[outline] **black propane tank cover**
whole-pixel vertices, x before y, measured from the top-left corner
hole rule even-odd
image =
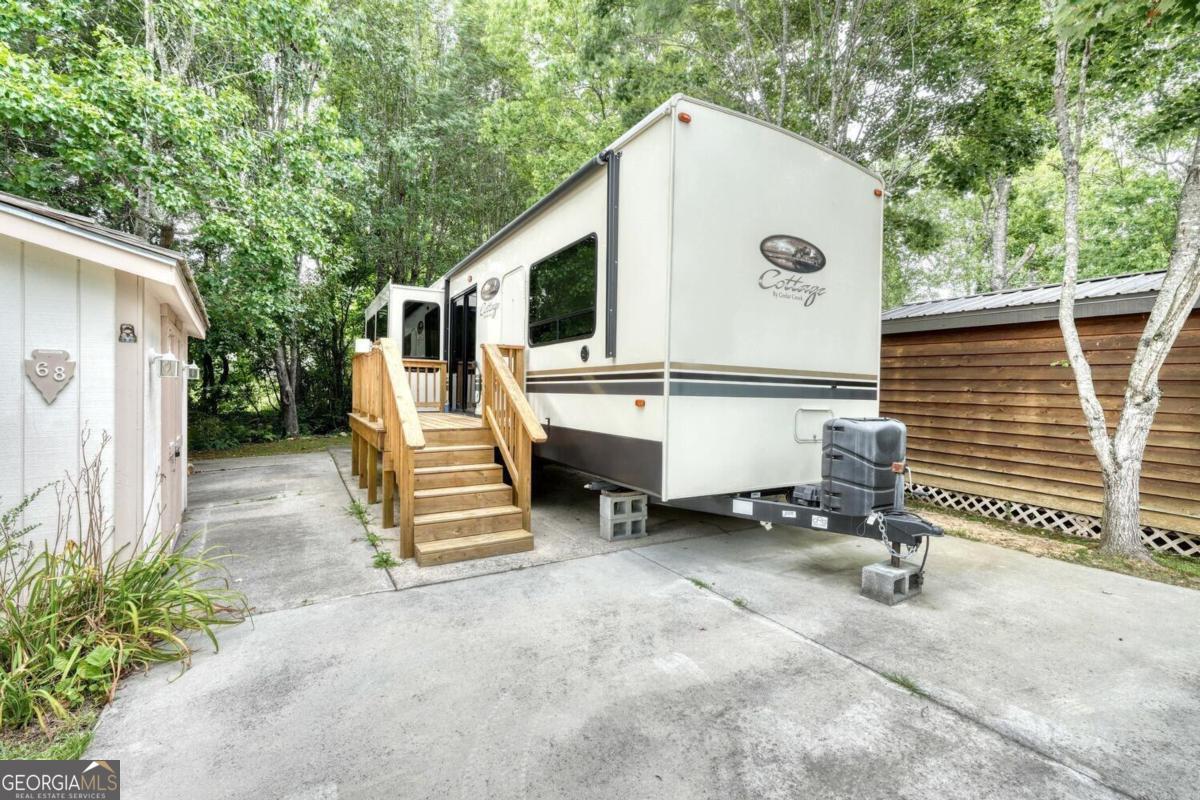
[[[892,467],[896,462],[904,462],[906,455],[906,426],[898,420],[882,418],[836,418],[826,421],[823,429],[821,506],[828,510],[854,516],[866,516],[874,512],[895,510],[897,476]]]

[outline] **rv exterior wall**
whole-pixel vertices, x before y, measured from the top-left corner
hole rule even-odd
[[[529,346],[527,393],[550,438],[536,453],[666,499],[779,487],[819,480],[821,426],[830,416],[869,416],[877,414],[882,207],[879,178],[815,144],[742,115],[677,96],[617,141],[611,150],[620,153],[615,357],[606,356],[605,334],[608,180],[602,161],[574,177],[570,187],[449,276],[449,298],[476,288],[500,286],[498,295],[478,298],[477,343],[496,342]],[[530,346],[528,320],[531,265],[592,234],[595,238],[595,329],[590,335]],[[775,237],[791,252],[764,252],[764,240]],[[676,114],[685,110],[692,119],[685,125]]]
[[[665,401],[660,380],[666,355],[668,189],[670,176],[670,118],[661,115],[624,148],[621,168],[619,317],[616,357],[606,359],[604,326],[607,195],[606,171],[600,166],[579,185],[465,269],[451,277],[451,298],[496,277],[500,282],[500,292],[490,300],[479,299],[477,341],[527,345],[528,397],[550,438],[539,454],[659,494],[661,490],[661,462]],[[590,336],[528,347],[529,266],[593,233],[596,237],[595,328]],[[621,372],[657,370],[659,384],[646,387],[646,380],[611,380]],[[623,453],[616,467],[630,467],[613,474],[613,454]],[[570,386],[551,379],[570,375]]]
[[[872,416],[876,414],[880,331],[882,200],[873,193],[882,185],[873,175],[822,149],[778,129],[684,99],[677,110],[691,114],[692,123],[676,125],[670,315],[670,359],[672,375],[668,414],[667,497],[686,497],[791,485],[820,479],[820,425],[831,416]],[[815,245],[823,265],[799,264],[797,272],[768,261],[761,249],[765,239],[781,235]],[[678,380],[685,374],[704,379]]]

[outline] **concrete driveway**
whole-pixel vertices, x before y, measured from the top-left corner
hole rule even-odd
[[[370,560],[348,514],[309,509],[308,521],[324,531],[329,570],[310,564],[333,588],[292,592],[290,604],[223,633],[220,654],[200,653],[188,673],[167,666],[127,680],[101,721],[88,756],[121,759],[127,798],[713,797],[1191,798],[1200,778],[1200,593],[951,538],[934,546],[924,595],[894,608],[858,597],[858,570],[882,555],[878,545],[828,534],[722,528],[733,521],[658,513],[662,530],[635,546],[581,553],[562,537],[594,537],[594,499],[570,473],[553,473],[537,507],[559,524],[537,527],[538,550],[574,555],[482,573],[443,572],[443,582],[381,589],[348,567]],[[251,596],[285,598],[270,585],[289,572],[254,566],[271,548],[246,541],[245,586]],[[329,455],[316,454],[236,467],[264,471],[305,469],[337,476]],[[197,502],[217,474],[193,478],[192,516],[205,514]],[[248,540],[262,534],[250,524],[233,526]]]

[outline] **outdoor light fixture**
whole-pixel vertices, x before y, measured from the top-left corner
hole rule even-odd
[[[200,368],[195,362],[191,362],[186,367],[186,377],[188,381],[195,381],[200,379]]]
[[[176,378],[180,376],[180,360],[170,353],[157,353],[151,350],[150,362],[153,370],[153,366],[157,361],[159,376],[165,378]]]

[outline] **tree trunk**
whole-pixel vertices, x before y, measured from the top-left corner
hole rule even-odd
[[[217,400],[217,389],[215,365],[210,352],[204,352],[202,356],[202,368],[203,382],[202,387],[203,407],[210,413],[214,414],[218,411]]]
[[[1063,165],[1065,193],[1064,218],[1065,243],[1063,285],[1059,313],[1060,328],[1074,375],[1091,442],[1100,464],[1104,489],[1101,551],[1109,555],[1148,560],[1141,533],[1139,484],[1144,451],[1161,396],[1157,381],[1160,370],[1200,295],[1200,131],[1194,139],[1189,166],[1177,207],[1177,226],[1170,261],[1130,366],[1120,417],[1114,435],[1109,436],[1104,413],[1096,395],[1090,367],[1083,353],[1073,316],[1078,265],[1079,152],[1085,118],[1086,76],[1091,40],[1085,44],[1080,62],[1074,122],[1068,101],[1069,43],[1059,35],[1053,83],[1055,122]]]
[[[1147,559],[1142,539],[1142,530],[1140,520],[1140,494],[1141,458],[1118,461],[1115,471],[1104,473],[1104,500],[1102,516],[1102,544],[1099,552],[1120,557]]]
[[[998,178],[992,185],[992,208],[993,216],[991,252],[992,257],[991,290],[996,291],[1008,288],[1010,277],[1008,266],[1007,238],[1008,234],[1008,202],[1012,181],[1012,177],[1004,175]]]
[[[296,354],[292,354],[293,358],[289,360],[287,348],[283,342],[277,345],[275,353],[275,367],[280,389],[280,398],[281,414],[285,432],[288,438],[299,436],[298,413],[296,398],[296,388],[297,372],[295,364]]]

